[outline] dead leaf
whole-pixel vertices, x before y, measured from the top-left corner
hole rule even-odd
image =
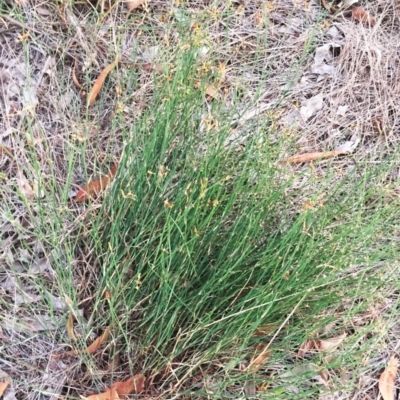
[[[318,112],[318,111],[322,109],[324,103],[323,102],[324,98],[322,93],[319,94],[305,101],[300,109],[300,114],[304,121],[305,122]]]
[[[67,329],[67,333],[70,339],[76,342],[78,340],[76,336],[75,336],[73,324],[74,322],[74,315],[71,313],[70,312],[67,322],[66,327]]]
[[[335,350],[342,342],[346,337],[347,335],[346,333],[342,333],[344,334],[325,340],[321,340],[317,342],[316,343],[316,347],[321,351],[326,351],[330,352]]]
[[[74,67],[72,69],[72,78],[73,82],[78,89],[81,90],[83,89],[83,87],[79,82],[76,76],[75,69],[75,64]]]
[[[353,18],[359,22],[360,22],[373,26],[375,25],[375,18],[366,10],[362,7],[356,6],[352,8],[352,14]]]
[[[372,121],[372,125],[375,131],[382,135],[384,134],[384,130],[382,120],[377,118],[373,118]]]
[[[0,154],[2,155],[6,155],[12,158],[13,158],[13,153],[11,149],[7,147],[6,146],[0,145]]]
[[[105,67],[95,82],[87,97],[87,106],[88,106],[92,105],[95,101],[103,85],[105,80],[108,75],[116,66],[119,62],[119,59],[117,59],[106,67]]]
[[[266,336],[270,335],[279,328],[278,327],[276,324],[270,323],[272,324],[268,324],[260,325],[253,335],[254,336],[258,337],[259,336]]]
[[[341,151],[341,152],[349,154],[353,152],[357,147],[360,142],[360,138],[356,135],[353,135],[353,136],[350,141],[347,141],[342,144],[338,146],[333,150],[337,151]]]
[[[35,196],[34,190],[33,189],[28,180],[25,176],[22,170],[18,169],[16,179],[18,187],[21,192],[27,199],[32,200]]]
[[[75,202],[79,202],[87,200],[91,198],[95,195],[97,195],[104,190],[113,178],[117,170],[117,164],[113,164],[111,168],[109,173],[105,176],[99,179],[91,182],[79,189],[78,194],[77,192],[76,196],[71,200]]]
[[[9,380],[5,380],[4,382],[0,383],[0,398],[3,395],[8,386],[9,386],[10,382]]]
[[[317,48],[315,54],[314,63],[311,67],[311,72],[317,74],[323,75],[324,74],[333,75],[335,71],[335,67],[329,64],[333,59],[336,53],[340,52],[341,46],[333,42],[329,42]]]
[[[126,5],[129,11],[133,11],[134,10],[140,6],[145,3],[145,0],[127,0],[126,3]]]
[[[297,356],[298,357],[302,357],[311,350],[314,349],[315,349],[315,341],[313,340],[305,340],[307,341],[303,342],[298,351]]]
[[[257,348],[257,350],[262,352],[256,357],[253,357],[248,367],[247,366],[247,370],[251,372],[255,372],[262,368],[263,364],[267,361],[268,356],[270,355],[270,351],[268,350],[269,346],[259,345]]]
[[[295,155],[287,159],[280,162],[281,165],[288,164],[297,163],[301,163],[326,158],[330,158],[334,157],[338,155],[344,154],[346,153],[342,151],[332,150],[334,151],[320,152],[314,152]]]
[[[86,400],[118,400],[120,399],[117,392],[115,390],[111,389],[99,394],[94,394],[87,397],[86,396]]]
[[[125,381],[121,382],[116,382],[111,386],[110,390],[115,390],[119,396],[127,396],[133,393],[142,393],[144,390],[144,384],[147,378],[142,374],[137,374]]]
[[[215,99],[218,99],[219,97],[219,93],[218,89],[215,85],[207,84],[205,87],[205,93],[209,96]]]
[[[107,339],[110,331],[110,327],[107,327],[105,331],[102,336],[98,337],[94,342],[85,349],[83,350],[73,350],[69,351],[59,354],[54,354],[52,357],[56,359],[60,358],[67,355],[68,355],[90,354],[96,352]]]
[[[99,394],[94,394],[87,397],[86,396],[86,400],[118,400],[122,397],[128,396],[129,394],[136,393],[142,393],[144,390],[144,383],[146,379],[143,374],[138,374],[125,381],[120,382],[116,382],[112,384],[110,388],[104,392]]]
[[[320,375],[321,378],[323,383],[326,385],[328,385],[329,377],[329,371],[327,370],[322,370],[319,375]]]
[[[381,395],[384,400],[395,400],[395,382],[398,366],[398,359],[394,356],[392,356],[389,361],[387,366],[381,375],[379,379],[379,390]]]

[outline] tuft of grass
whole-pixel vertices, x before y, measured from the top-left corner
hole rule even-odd
[[[377,167],[361,165],[339,181],[327,170],[325,176],[298,190],[291,189],[291,178],[286,177],[285,168],[278,165],[275,153],[281,143],[271,143],[270,138],[277,134],[270,128],[256,129],[241,147],[225,145],[232,130],[231,121],[223,117],[223,112],[213,105],[208,121],[204,121],[204,98],[201,90],[194,90],[196,63],[195,52],[188,51],[178,55],[174,61],[175,69],[171,80],[160,81],[152,103],[135,126],[124,134],[125,145],[117,177],[90,231],[91,241],[101,273],[93,319],[116,328],[116,340],[123,343],[120,351],[134,373],[142,372],[161,379],[158,388],[176,393],[191,386],[186,383],[195,376],[225,376],[218,389],[203,387],[203,395],[213,393],[216,399],[233,391],[232,385],[247,379],[245,374],[238,375],[238,365],[245,360],[249,361],[256,344],[270,345],[272,359],[283,364],[303,340],[339,318],[349,321],[355,315],[365,309],[368,295],[384,285],[375,270],[378,261],[392,262],[397,252],[378,239],[380,232],[389,230],[398,209],[385,201],[384,190],[377,190],[393,168],[390,160]],[[287,398],[293,388],[286,387],[283,380],[273,388],[274,398]],[[304,195],[314,207],[293,210],[293,204]],[[273,327],[270,333],[260,339],[254,333],[264,325]],[[298,393],[298,398],[303,398],[320,389],[310,387]],[[294,375],[295,381],[308,379],[316,371],[309,371],[301,379]],[[333,332],[349,329],[344,323],[334,327]],[[256,374],[265,381],[265,369]]]

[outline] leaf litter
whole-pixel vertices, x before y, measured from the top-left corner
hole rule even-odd
[[[0,398],[1,396],[3,400],[16,400],[15,391],[13,386],[13,382],[11,378],[7,373],[0,369]]]
[[[146,379],[143,374],[137,374],[125,381],[117,382],[111,385],[111,387],[102,393],[91,395],[85,398],[88,400],[117,400],[125,397],[131,394],[136,393],[142,393],[144,390],[144,384]]]
[[[53,359],[58,359],[62,357],[70,355],[91,354],[95,352],[105,343],[108,338],[110,331],[111,327],[107,327],[102,335],[92,342],[86,349],[80,350],[73,350],[58,354],[53,354]]]
[[[318,152],[314,152],[295,155],[284,160],[280,162],[281,165],[288,164],[301,163],[313,161],[322,159],[335,157],[339,155],[346,154],[344,151],[338,150],[332,150],[334,151]]]
[[[395,390],[396,392],[395,384],[398,368],[398,364],[399,362],[397,357],[394,354],[389,360],[387,365],[384,371],[380,376],[379,381],[379,390],[383,400],[395,400]]]
[[[142,5],[147,1],[145,0],[126,0],[125,3],[129,11],[132,11],[136,9]],[[146,0],[148,1],[150,0]]]
[[[358,6],[356,6],[352,8],[352,14],[353,18],[359,22],[361,22],[371,26],[371,27],[375,25],[375,18],[366,10],[362,7]]]
[[[300,357],[304,357],[307,353],[314,352],[332,352],[336,350],[347,336],[347,333],[342,334],[328,339],[320,340],[307,340],[303,342],[298,351],[297,356]]]
[[[110,72],[117,66],[120,60],[121,59],[117,59],[112,63],[110,64],[106,67],[104,69],[96,80],[92,88],[88,94],[87,101],[87,105],[90,106],[94,103],[99,93],[102,88],[105,81],[105,80]]]
[[[319,111],[323,108],[323,104],[324,95],[321,93],[303,102],[302,106],[300,110],[300,114],[303,119],[304,122],[306,122],[312,117]]]
[[[253,373],[261,369],[268,359],[269,355],[270,355],[270,351],[268,350],[269,346],[262,345],[258,345],[256,350],[262,352],[258,355],[253,357],[247,369],[249,372],[253,372]]]
[[[3,396],[4,393],[8,386],[9,386],[10,382],[9,380],[4,380],[4,381],[0,383],[0,397]]]
[[[99,195],[109,184],[113,178],[117,170],[117,164],[113,164],[108,174],[99,179],[90,182],[86,185],[80,188],[78,192],[72,200],[74,202],[80,202],[85,201]]]

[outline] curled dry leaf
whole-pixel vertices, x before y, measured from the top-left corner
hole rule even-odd
[[[108,389],[104,393],[96,394],[86,397],[86,400],[118,400],[123,397],[127,396],[133,393],[142,393],[144,390],[144,383],[146,379],[143,374],[138,374],[125,381],[120,382],[116,382]]]
[[[254,332],[253,336],[266,336],[270,335],[279,328],[278,327],[276,324],[263,324],[265,325],[260,325],[256,331]]]
[[[72,313],[70,313],[68,318],[66,328],[67,326],[67,333],[70,339],[76,342],[77,341],[77,337],[75,336],[73,324],[74,322],[74,317]]]
[[[288,164],[296,163],[300,163],[312,161],[325,158],[330,158],[334,157],[338,155],[345,154],[345,152],[341,151],[333,150],[335,151],[319,152],[314,152],[295,155],[287,159],[280,162],[281,165]]]
[[[104,190],[113,178],[117,170],[117,165],[113,164],[111,168],[109,173],[105,176],[97,180],[90,182],[86,185],[79,189],[78,193],[76,195],[71,201],[77,202],[81,202],[87,200],[91,198],[95,195],[99,195],[100,192]]]
[[[12,158],[14,157],[13,154],[13,153],[11,149],[5,146],[1,145],[0,146],[0,154],[2,155],[6,155]]]
[[[270,351],[268,350],[269,346],[262,345],[258,345],[260,346],[257,346],[257,350],[262,352],[257,356],[253,357],[248,367],[247,366],[247,371],[251,372],[255,372],[262,368],[263,364],[267,361],[268,356],[270,355]]]
[[[316,345],[319,351],[326,351],[330,352],[335,350],[343,341],[346,337],[347,335],[348,334],[344,333],[340,335],[326,340],[322,340],[318,341]]]
[[[319,375],[320,375],[320,377],[322,381],[325,385],[328,385],[329,377],[329,371],[327,370],[322,370]]]
[[[392,356],[389,361],[387,366],[381,375],[379,379],[379,390],[381,395],[384,400],[395,400],[395,382],[398,366],[398,359],[394,356]]]
[[[383,126],[382,120],[377,118],[373,118],[372,121],[372,125],[375,131],[382,135],[385,133]]]
[[[83,89],[83,87],[79,82],[76,76],[75,69],[75,64],[74,67],[72,69],[72,78],[73,82],[78,89],[81,90]]]
[[[134,10],[140,6],[145,3],[145,0],[127,0],[126,3],[126,5],[129,11],[133,11]]]
[[[306,100],[302,103],[302,107],[300,109],[300,114],[304,122],[308,121],[314,115],[323,108],[324,104],[323,99],[324,101],[324,97],[322,93],[319,94],[311,98]]]
[[[336,151],[340,151],[347,154],[354,152],[360,141],[361,140],[357,137],[355,137],[354,140],[347,141],[340,145],[335,148]]]
[[[307,341],[303,342],[298,351],[297,356],[298,357],[304,357],[305,354],[314,349],[315,349],[315,341],[313,340],[305,340]]]
[[[211,85],[212,84],[207,84],[205,87],[205,93],[209,96],[215,99],[217,99],[219,98],[219,94],[218,89],[215,84]]]
[[[87,104],[88,106],[92,105],[95,101],[103,85],[105,80],[108,75],[116,66],[119,62],[119,58],[112,63],[107,66],[101,73],[95,82],[87,97]]]
[[[121,382],[116,382],[112,385],[110,389],[115,391],[117,392],[119,396],[127,396],[132,393],[142,393],[144,390],[144,384],[146,380],[146,377],[142,374],[137,374],[125,381]]]
[[[87,397],[86,396],[86,400],[118,400],[120,399],[117,392],[114,390],[110,389],[100,394],[94,394]]]
[[[362,7],[356,6],[352,8],[352,14],[353,18],[359,22],[360,22],[373,26],[375,25],[375,18],[366,10]]]
[[[9,386],[10,382],[9,380],[6,380],[0,383],[0,398],[3,395],[8,386]]]
[[[107,327],[105,331],[102,336],[98,337],[94,342],[85,349],[83,350],[73,350],[69,351],[59,354],[55,354],[54,353],[53,358],[57,359],[67,355],[68,355],[91,354],[98,350],[106,341],[109,335],[110,331],[110,327]]]
[[[28,180],[25,176],[22,170],[18,169],[16,179],[18,187],[20,191],[27,199],[32,200],[35,196],[34,190],[33,189]]]

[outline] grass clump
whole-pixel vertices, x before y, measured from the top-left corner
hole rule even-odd
[[[271,137],[276,134],[266,123],[253,127],[254,133],[241,145],[227,145],[232,129],[231,120],[222,117],[225,113],[213,104],[206,119],[202,90],[194,90],[196,57],[189,50],[176,59],[172,80],[159,82],[160,89],[139,122],[125,136],[125,145],[118,175],[91,231],[92,245],[100,263],[101,279],[95,311],[106,310],[103,323],[115,325],[124,344],[120,354],[125,354],[133,371],[147,372],[161,381],[160,386],[175,391],[196,374],[213,376],[223,370],[228,378],[214,393],[217,398],[232,389],[232,383],[244,379],[237,376],[238,365],[249,357],[257,344],[271,345],[271,357],[280,362],[289,357],[305,338],[342,316],[348,319],[365,308],[364,298],[371,289],[384,285],[372,270],[378,260],[393,258],[391,251],[377,245],[377,233],[387,228],[396,212],[375,189],[377,183],[386,178],[391,163],[372,169],[361,166],[338,181],[327,171],[323,179],[315,180],[299,191],[291,189],[292,180],[285,175],[285,167],[278,165],[275,154],[281,142],[272,144]],[[262,338],[254,335],[259,328],[266,325],[273,328]],[[305,197],[313,207],[292,207]],[[277,385],[274,396],[289,394],[284,386]],[[333,333],[347,328],[342,323],[332,329]],[[304,396],[317,389],[308,388]],[[357,307],[345,306],[349,303],[357,303]]]

